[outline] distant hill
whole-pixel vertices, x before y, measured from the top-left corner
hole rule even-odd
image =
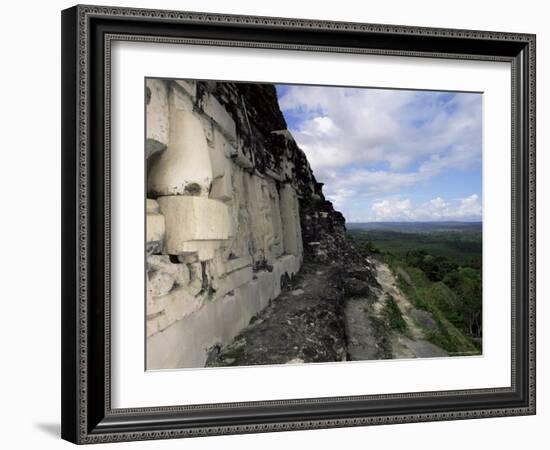
[[[482,232],[482,222],[476,222],[443,221],[441,221],[443,222],[356,222],[346,223],[346,227],[350,230],[383,230],[405,232],[419,232],[442,231],[461,231]]]

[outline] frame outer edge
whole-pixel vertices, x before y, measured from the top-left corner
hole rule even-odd
[[[77,304],[78,293],[77,278],[77,269],[78,265],[76,248],[77,242],[77,152],[77,83],[77,20],[78,12],[76,6],[61,12],[62,31],[61,88],[62,93],[61,132],[61,167],[62,177],[61,210],[62,272],[61,294],[62,298],[61,337],[61,437],[74,443],[78,443],[78,371],[77,366],[79,346],[77,340],[78,317]]]
[[[90,443],[182,437],[370,425],[535,414],[535,248],[535,35],[527,34],[353,23],[316,20],[262,17],[81,5],[62,12],[62,223],[62,437],[75,443]],[[88,191],[90,180],[88,170],[88,110],[89,18],[102,16],[136,18],[166,22],[217,24],[238,24],[253,27],[272,26],[280,28],[369,32],[379,32],[387,34],[420,35],[451,38],[456,37],[524,43],[528,52],[527,87],[528,94],[524,120],[528,125],[528,139],[524,140],[528,169],[528,215],[527,219],[529,252],[527,285],[529,297],[524,299],[527,308],[528,342],[524,363],[528,372],[528,400],[525,406],[482,410],[452,411],[445,413],[416,413],[412,415],[379,416],[360,418],[286,422],[246,426],[203,427],[161,431],[136,431],[103,434],[88,429],[87,370],[89,344],[86,331],[90,325],[87,321],[89,294],[87,289],[88,277]]]
[[[530,35],[528,44],[529,60],[528,72],[529,76],[528,85],[529,89],[528,102],[528,156],[529,174],[528,187],[529,209],[529,233],[528,237],[529,245],[529,256],[528,301],[529,313],[528,317],[529,327],[529,406],[528,406],[530,414],[536,414],[537,405],[536,396],[536,380],[537,376],[536,371],[536,39],[536,35]]]

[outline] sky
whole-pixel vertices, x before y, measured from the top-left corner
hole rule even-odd
[[[306,154],[317,180],[324,183],[323,193],[345,217],[348,222],[389,221],[480,221],[482,212],[482,94],[447,92],[292,85],[276,85],[279,104],[295,140]]]

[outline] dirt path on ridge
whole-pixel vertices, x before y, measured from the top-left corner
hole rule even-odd
[[[346,326],[348,345],[348,358],[352,360],[415,358],[448,356],[447,352],[427,340],[425,334],[412,317],[411,313],[414,308],[409,300],[397,285],[397,280],[388,265],[377,260],[373,260],[376,270],[376,278],[381,287],[373,292],[369,298],[356,298],[348,299],[346,305]],[[388,299],[388,294],[393,297],[407,325],[409,332],[409,337],[394,331],[388,338],[389,342],[381,343],[380,334],[380,323],[385,305]]]

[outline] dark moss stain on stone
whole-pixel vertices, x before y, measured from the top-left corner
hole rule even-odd
[[[200,194],[202,190],[201,186],[197,183],[191,183],[187,185],[186,185],[184,189],[185,194],[193,196],[201,195]]]

